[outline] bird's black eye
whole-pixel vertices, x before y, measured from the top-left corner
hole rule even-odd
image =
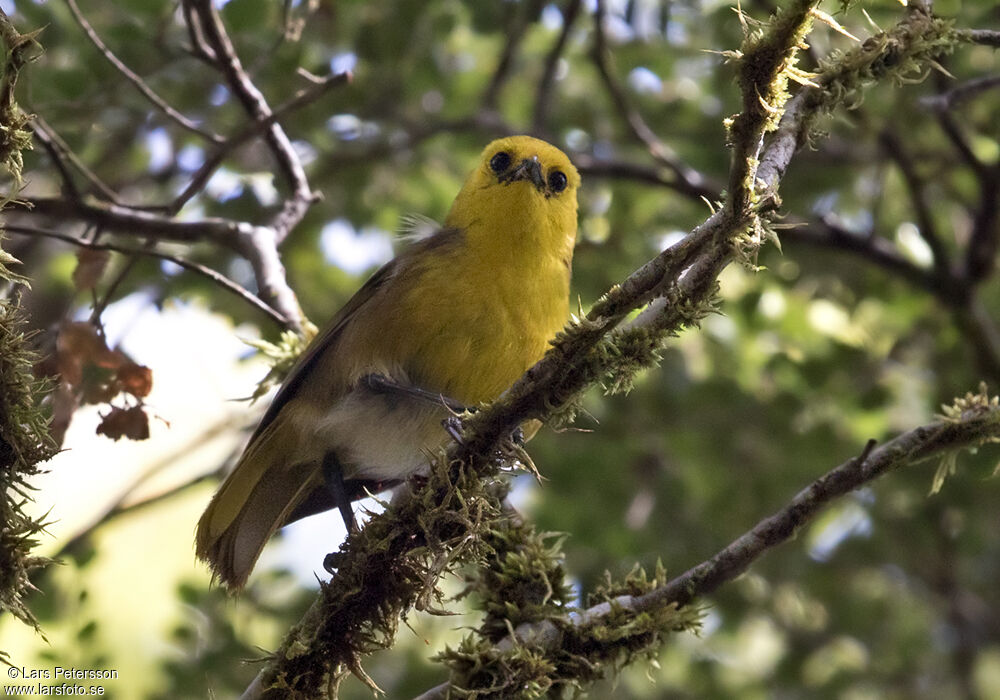
[[[494,155],[490,161],[490,167],[495,173],[499,174],[505,172],[509,167],[511,163],[511,157],[506,151],[500,151]]]
[[[568,181],[566,176],[562,171],[555,170],[550,173],[548,177],[548,185],[551,191],[557,193],[562,191],[567,187]]]

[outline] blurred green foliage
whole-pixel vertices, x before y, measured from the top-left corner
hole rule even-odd
[[[920,84],[875,86],[855,109],[839,111],[823,125],[828,133],[796,157],[780,189],[788,224],[781,247],[762,250],[757,273],[731,267],[722,275],[721,313],[667,346],[660,367],[643,375],[629,396],[589,395],[576,430],[543,431],[529,446],[545,481],[518,489],[524,512],[542,529],[566,533],[567,571],[577,592],[592,591],[607,569],[622,575],[637,562],[652,570],[659,559],[675,574],[697,564],[786,502],[809,481],[860,451],[867,438],[883,439],[931,419],[939,405],[987,380],[995,392],[1000,377],[972,317],[978,313],[992,330],[1000,317],[1000,288],[991,267],[966,300],[954,297],[947,273],[962,271],[975,222],[997,194],[999,90],[985,90],[955,101],[941,116],[927,100],[1000,68],[992,48],[962,47]],[[623,698],[921,698],[1000,697],[1000,481],[992,478],[995,450],[964,459],[939,494],[928,497],[935,464],[904,470],[838,503],[794,541],[774,550],[707,603],[704,631],[667,644],[657,667],[635,667],[591,696]],[[306,162],[311,186],[324,194],[281,248],[289,280],[309,318],[321,323],[347,299],[370,270],[343,269],[322,254],[324,227],[339,219],[371,236],[391,238],[404,214],[442,218],[481,147],[498,132],[530,130],[544,64],[562,29],[564,4],[444,0],[317,3],[232,0],[218,5],[247,68],[273,107],[308,85],[295,67],[320,75],[349,66],[355,80],[281,120]],[[44,54],[24,80],[23,106],[44,117],[89,167],[129,204],[159,205],[178,193],[207,152],[205,140],[163,119],[88,42],[63,2],[17,1],[12,17],[22,32],[44,25]],[[616,75],[636,110],[678,158],[713,182],[724,182],[728,165],[722,120],[738,108],[734,71],[718,53],[739,47],[742,26],[730,3],[704,0],[610,2],[605,25]],[[156,658],[158,697],[233,697],[256,672],[240,662],[297,620],[311,595],[274,572],[258,572],[247,594],[234,603],[203,582],[179,581],[172,605],[185,612],[164,641],[172,652]],[[573,288],[583,307],[708,214],[707,202],[638,177],[589,175],[585,167]],[[83,13],[116,54],[182,113],[223,134],[237,132],[247,119],[216,73],[185,52],[188,40],[177,4],[163,0],[119,0],[115,3],[81,2]],[[593,5],[585,1],[556,67],[548,117],[533,129],[587,163],[615,161],[666,172],[631,135],[592,64]],[[181,214],[261,222],[286,190],[263,144],[242,147]],[[72,625],[72,635],[52,637],[51,658],[98,666],[125,652],[97,633],[102,622],[79,614],[87,596],[72,576],[48,574],[35,608],[46,631]],[[198,297],[237,322],[259,323],[272,340],[279,332],[247,305],[202,278],[142,259],[114,292],[153,291],[153,298]],[[41,328],[90,298],[73,295],[66,248],[18,238],[12,250],[32,278],[35,325]],[[366,668],[391,698],[411,697],[445,678],[420,637],[403,633],[395,651],[372,658]],[[904,12],[895,0],[872,0],[836,18],[862,40]],[[252,288],[253,278],[245,262],[204,243],[178,250]],[[964,28],[998,28],[1000,13],[989,3],[951,3],[935,8]],[[43,151],[25,155],[30,195],[59,193],[59,176]],[[803,68],[852,41],[818,24]],[[935,278],[915,198],[926,208],[947,259]],[[926,285],[880,263],[863,247],[874,240],[926,277]],[[520,36],[492,112],[480,103],[513,36]],[[305,22],[299,40],[281,38],[286,13]],[[741,4],[750,18],[764,19],[774,7],[766,0]],[[851,247],[830,240],[824,221],[854,236]],[[84,570],[103,565],[101,551],[69,565]],[[920,182],[917,194],[902,172],[901,152]],[[343,698],[369,697],[361,683],[347,683]],[[266,635],[247,619],[267,620]],[[126,685],[114,697],[133,697]]]

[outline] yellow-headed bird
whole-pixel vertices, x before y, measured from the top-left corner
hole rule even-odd
[[[300,358],[258,426],[239,462],[214,496],[197,526],[196,552],[228,587],[243,587],[265,543],[278,528],[307,515],[339,506],[349,521],[350,503],[366,493],[390,486],[427,467],[426,453],[448,440],[441,421],[448,414],[445,405],[373,385],[369,377],[447,397],[467,406],[495,399],[545,353],[548,343],[567,321],[571,261],[576,234],[578,173],[565,154],[546,142],[526,136],[514,136],[490,142],[454,202],[442,228],[419,241],[376,272],[346,304]]]

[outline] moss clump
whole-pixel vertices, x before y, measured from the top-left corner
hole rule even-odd
[[[29,345],[30,340],[16,297],[0,298],[0,611],[7,611],[38,630],[37,621],[26,605],[25,596],[33,590],[29,577],[31,571],[47,564],[49,560],[31,554],[45,525],[41,520],[31,518],[24,510],[30,500],[31,480],[40,470],[38,465],[55,455],[56,447],[49,434],[47,417],[39,402],[49,388],[34,377],[32,369],[37,360]],[[27,128],[30,118],[19,109],[14,99],[14,89],[19,71],[29,59],[28,52],[36,47],[33,35],[19,35],[4,15],[0,15],[0,31],[6,51],[0,87],[0,164],[12,181],[0,203],[0,210],[14,198],[21,184],[22,150],[30,148],[31,136]],[[19,284],[27,284],[27,280],[7,268],[19,261],[2,250],[3,239],[0,235],[0,285],[13,289]]]
[[[482,598],[480,606],[487,613],[479,629],[465,637],[457,648],[444,650],[437,658],[451,669],[450,697],[483,699],[555,697],[584,690],[588,685],[609,675],[640,657],[653,660],[670,634],[699,627],[700,613],[694,608],[679,610],[674,606],[661,606],[642,612],[625,606],[623,596],[638,597],[666,584],[665,570],[659,566],[652,578],[637,566],[622,582],[610,578],[589,597],[588,605],[603,607],[573,612],[568,606],[570,592],[562,581],[562,559],[557,546],[547,546],[552,535],[539,535],[529,526],[517,525],[503,544],[513,546],[495,551],[488,568],[476,576],[470,588]]]

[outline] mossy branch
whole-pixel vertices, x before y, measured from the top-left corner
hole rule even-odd
[[[789,77],[803,80],[793,61],[810,25],[814,3],[798,1],[745,42],[740,57],[756,65],[741,68],[744,109],[731,123],[734,156],[730,180],[732,192],[721,206],[683,240],[647,263],[602,297],[583,318],[574,320],[554,341],[551,350],[498,400],[450,425],[457,442],[446,455],[438,455],[426,484],[414,485],[414,497],[393,502],[384,513],[373,517],[361,532],[350,535],[337,558],[339,570],[302,621],[291,631],[244,697],[321,697],[335,693],[340,680],[349,670],[366,679],[359,662],[365,653],[391,645],[399,618],[413,607],[426,608],[437,600],[436,581],[441,572],[463,563],[484,563],[492,550],[488,543],[507,527],[499,503],[502,490],[495,479],[504,465],[526,456],[509,438],[525,419],[558,420],[571,413],[574,401],[587,388],[603,381],[610,389],[625,389],[636,371],[655,363],[663,340],[694,324],[713,309],[718,273],[736,257],[748,262],[769,231],[768,220],[778,205],[777,186],[796,149],[805,142],[818,116],[839,106],[848,106],[868,84],[930,64],[958,40],[947,27],[918,7],[910,10],[894,29],[825,64],[820,82],[805,87],[789,102],[787,88]],[[530,652],[517,663],[541,692],[546,686],[538,671],[559,668],[559,662]],[[648,637],[650,650],[675,625],[688,625],[687,618],[657,618],[658,632]],[[475,640],[452,659],[458,666],[475,667],[472,649],[482,645]],[[486,674],[483,682],[506,684],[512,678]],[[621,324],[628,315],[647,306],[630,324]],[[670,601],[657,601],[656,613],[667,611]]]
[[[730,171],[728,205],[734,218],[742,218],[753,208],[756,198],[757,164],[765,133],[775,130],[789,96],[788,89],[789,76],[794,73],[797,56],[812,25],[812,13],[820,0],[797,0],[789,6],[778,10],[764,29],[749,34],[740,50],[731,55],[739,59],[739,83],[742,101],[741,113],[725,121],[732,146],[732,166]]]
[[[46,564],[48,560],[31,555],[45,523],[29,516],[23,509],[31,497],[31,480],[40,471],[38,465],[51,457],[57,450],[49,435],[47,417],[39,405],[48,388],[33,376],[32,369],[37,359],[30,349],[23,316],[15,298],[0,298],[0,612],[6,611],[38,630],[38,622],[23,600],[33,589],[29,576],[31,571]],[[34,38],[37,33],[20,35],[0,10],[0,34],[5,50],[5,59],[0,80],[0,163],[13,182],[9,197],[0,202],[0,210],[15,196],[21,183],[21,151],[30,147],[29,117],[19,109],[14,97],[14,89],[20,72],[37,48]],[[0,282],[9,285],[26,284],[27,280],[9,270],[7,266],[19,262],[0,248]],[[0,650],[0,659],[7,658]]]
[[[38,50],[38,43],[34,40],[41,30],[24,35],[20,34],[13,26],[4,12],[0,9],[0,38],[3,44],[5,56],[0,79],[0,164],[14,182],[11,192],[0,198],[0,208],[5,207],[16,194],[20,187],[23,164],[21,152],[31,148],[31,133],[28,127],[30,116],[21,111],[16,102],[14,92],[20,72]]]
[[[996,397],[990,397],[983,385],[978,393],[970,393],[945,408],[942,420],[913,429],[878,447],[871,440],[859,456],[844,462],[811,483],[774,514],[762,520],[709,559],[667,582],[659,571],[655,578],[661,582],[643,591],[618,595],[571,616],[518,625],[512,633],[481,653],[481,658],[502,659],[513,650],[531,649],[537,658],[551,651],[558,656],[566,647],[566,639],[589,635],[593,630],[627,627],[648,620],[650,615],[671,614],[674,622],[692,622],[681,615],[695,601],[742,574],[755,561],[772,548],[787,541],[836,499],[896,470],[963,449],[971,449],[987,443],[1000,441],[1000,406]],[[420,695],[416,700],[437,700],[449,697],[463,697],[463,676],[457,673],[451,680]]]

